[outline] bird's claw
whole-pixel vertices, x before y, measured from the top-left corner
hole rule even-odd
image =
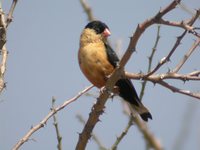
[[[100,87],[100,92],[102,95],[105,91],[106,92],[110,95],[112,94],[112,91],[107,88],[105,86],[101,88]]]

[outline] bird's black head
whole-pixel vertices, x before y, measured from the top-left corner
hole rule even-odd
[[[106,28],[107,29],[109,30],[109,27],[104,23],[100,21],[93,21],[89,23],[85,26],[85,29],[90,28],[88,29],[92,29],[98,34],[100,34],[104,32]]]

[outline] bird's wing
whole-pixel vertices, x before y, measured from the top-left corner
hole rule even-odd
[[[110,46],[111,45],[109,45],[105,43],[104,43],[106,48],[106,52],[108,57],[109,62],[115,67],[118,65],[119,59],[116,53]]]

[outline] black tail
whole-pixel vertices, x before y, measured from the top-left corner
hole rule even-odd
[[[130,103],[134,110],[138,112],[143,120],[146,121],[148,121],[148,117],[150,119],[152,119],[152,115],[151,114],[148,110],[142,103],[139,98],[135,89],[132,83],[129,79],[121,79],[117,81],[116,86],[120,87],[119,88],[119,96],[120,96],[125,100]]]

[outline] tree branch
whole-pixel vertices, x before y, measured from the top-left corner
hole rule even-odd
[[[6,36],[7,32],[7,28],[9,25],[11,21],[12,15],[14,11],[15,5],[16,7],[17,0],[13,0],[9,13],[6,19],[5,13],[4,13],[1,4],[0,7],[0,47],[2,56],[1,60],[0,69],[0,94],[3,90],[5,86],[4,77],[4,76],[6,69],[6,61],[7,63],[8,52],[6,46],[6,40],[7,40]]]
[[[121,136],[118,136],[116,140],[113,145],[112,144],[111,150],[117,150],[117,148],[119,144],[122,140],[127,134],[130,128],[133,124],[133,120],[131,119],[129,119],[129,121],[126,127],[120,135]]]
[[[92,134],[92,138],[97,144],[99,148],[99,150],[107,150],[109,149],[105,148],[105,145],[104,147],[102,143],[97,136],[93,133]],[[76,116],[79,121],[84,125],[86,124],[86,122],[81,114],[77,114]]]
[[[179,93],[192,97],[197,99],[200,100],[200,93],[195,93],[188,90],[186,90],[180,89],[171,85],[164,81],[161,81],[157,83],[169,89],[173,92]]]
[[[147,142],[149,147],[154,149],[155,150],[163,150],[163,148],[161,144],[149,130],[145,122],[141,121],[142,120],[138,117],[140,116],[135,116],[133,119],[135,123],[136,123],[139,130],[140,130],[144,137],[146,142]]]
[[[58,150],[62,150],[62,137],[59,130],[57,118],[56,113],[53,115],[53,124],[55,128],[56,132],[57,140],[58,141],[57,148]],[[56,109],[55,108],[55,101],[56,101],[55,97],[52,97],[52,110]]]
[[[2,92],[5,86],[4,80],[4,76],[6,69],[7,54],[8,54],[6,46],[6,25],[5,18],[6,18],[2,8],[1,7],[0,5],[0,46],[2,58],[1,56],[0,74],[0,93]]]
[[[160,25],[158,25],[157,32],[156,40],[154,46],[153,46],[151,55],[149,56],[149,60],[147,72],[151,72],[150,71],[152,67],[152,63],[154,55],[156,51],[157,47],[160,37]],[[142,100],[144,93],[147,82],[147,80],[146,80],[144,81],[143,81],[141,90],[140,94],[139,98],[140,96],[140,100]]]
[[[117,148],[117,147],[122,140],[126,135],[130,128],[133,124],[136,124],[137,126],[141,124],[140,122],[142,121],[138,120],[140,118],[138,117],[134,117],[130,115],[129,117],[129,121],[126,127],[122,132],[117,138],[115,142],[111,148],[112,150],[116,150]],[[156,38],[154,46],[153,46],[151,54],[149,58],[149,62],[147,71],[148,73],[151,69],[151,68],[153,57],[156,51],[157,47],[160,37],[160,25],[158,25]],[[140,95],[140,100],[142,100],[144,93],[147,82],[147,80],[146,80],[144,81],[143,81],[141,90]],[[146,134],[150,133],[149,129],[148,128],[145,130],[148,130],[148,133],[141,133],[146,135]],[[147,141],[145,142],[149,145],[151,144],[148,144],[152,142]],[[137,121],[135,122],[134,123],[134,118]],[[155,145],[151,145],[152,148]],[[154,136],[153,139],[156,139]],[[130,112],[130,110],[128,110],[129,112]],[[128,114],[129,115],[130,113],[128,113]],[[140,128],[142,127],[137,127]],[[145,140],[147,140],[146,138]],[[154,143],[156,143],[155,141]],[[159,145],[161,145],[160,143]],[[157,147],[159,147],[158,145]]]
[[[191,48],[189,50],[184,56],[177,66],[176,67],[172,72],[173,73],[177,73],[181,68],[190,56],[197,47],[198,45],[199,47],[200,41],[200,37],[199,39],[195,41]]]
[[[168,54],[168,55],[160,60],[160,61],[153,70],[149,72],[146,76],[147,77],[153,74],[157,71],[158,71],[159,68],[164,64],[169,61],[170,61],[170,59],[172,55],[180,44],[181,42],[181,41],[186,34],[187,32],[187,30],[186,30],[178,37],[177,38],[177,39],[172,49]],[[200,11],[197,11],[195,15],[196,16],[194,16],[188,21],[188,25],[192,26],[194,22],[195,22],[198,17],[200,13]]]
[[[198,109],[198,105],[195,104],[197,103],[190,103],[186,105],[186,108],[184,114],[183,114],[181,122],[178,124],[180,125],[178,129],[179,129],[179,133],[178,134],[173,141],[174,141],[172,145],[172,148],[170,149],[176,150],[180,150],[184,149],[185,145],[188,141],[187,142],[190,132],[191,134],[192,124],[193,119],[194,121],[195,111],[199,110]]]
[[[12,4],[7,17],[7,22],[6,20],[7,24],[6,27],[8,27],[8,25],[12,22],[13,16],[12,18],[14,10],[18,1],[19,0],[13,0]]]
[[[94,16],[93,15],[91,7],[89,6],[85,0],[80,0],[80,2],[84,10],[88,17],[88,21],[92,21],[95,20]]]
[[[195,71],[195,72],[185,75],[174,73],[169,73],[157,75],[153,75],[146,77],[148,75],[142,74],[135,74],[126,72],[125,74],[126,76],[127,77],[131,79],[143,80],[147,80],[152,82],[152,83],[156,84],[156,83],[161,85],[171,90],[171,91],[186,95],[192,97],[199,99],[200,99],[200,93],[194,93],[188,90],[183,90],[173,86],[164,81],[164,79],[178,79],[184,81],[193,80],[200,81],[200,77],[199,76],[200,72],[199,71]]]
[[[41,122],[40,122],[36,125],[31,128],[23,137],[23,138],[20,139],[13,148],[12,150],[17,150],[27,141],[28,141],[32,134],[39,130],[40,128],[44,127],[48,120],[59,111],[61,110],[71,103],[75,101],[81,96],[91,89],[92,87],[93,89],[93,85],[92,85],[88,87],[83,90],[84,91],[79,92],[79,94],[72,98],[66,101],[60,106],[56,107],[56,108],[51,110],[42,120]]]

